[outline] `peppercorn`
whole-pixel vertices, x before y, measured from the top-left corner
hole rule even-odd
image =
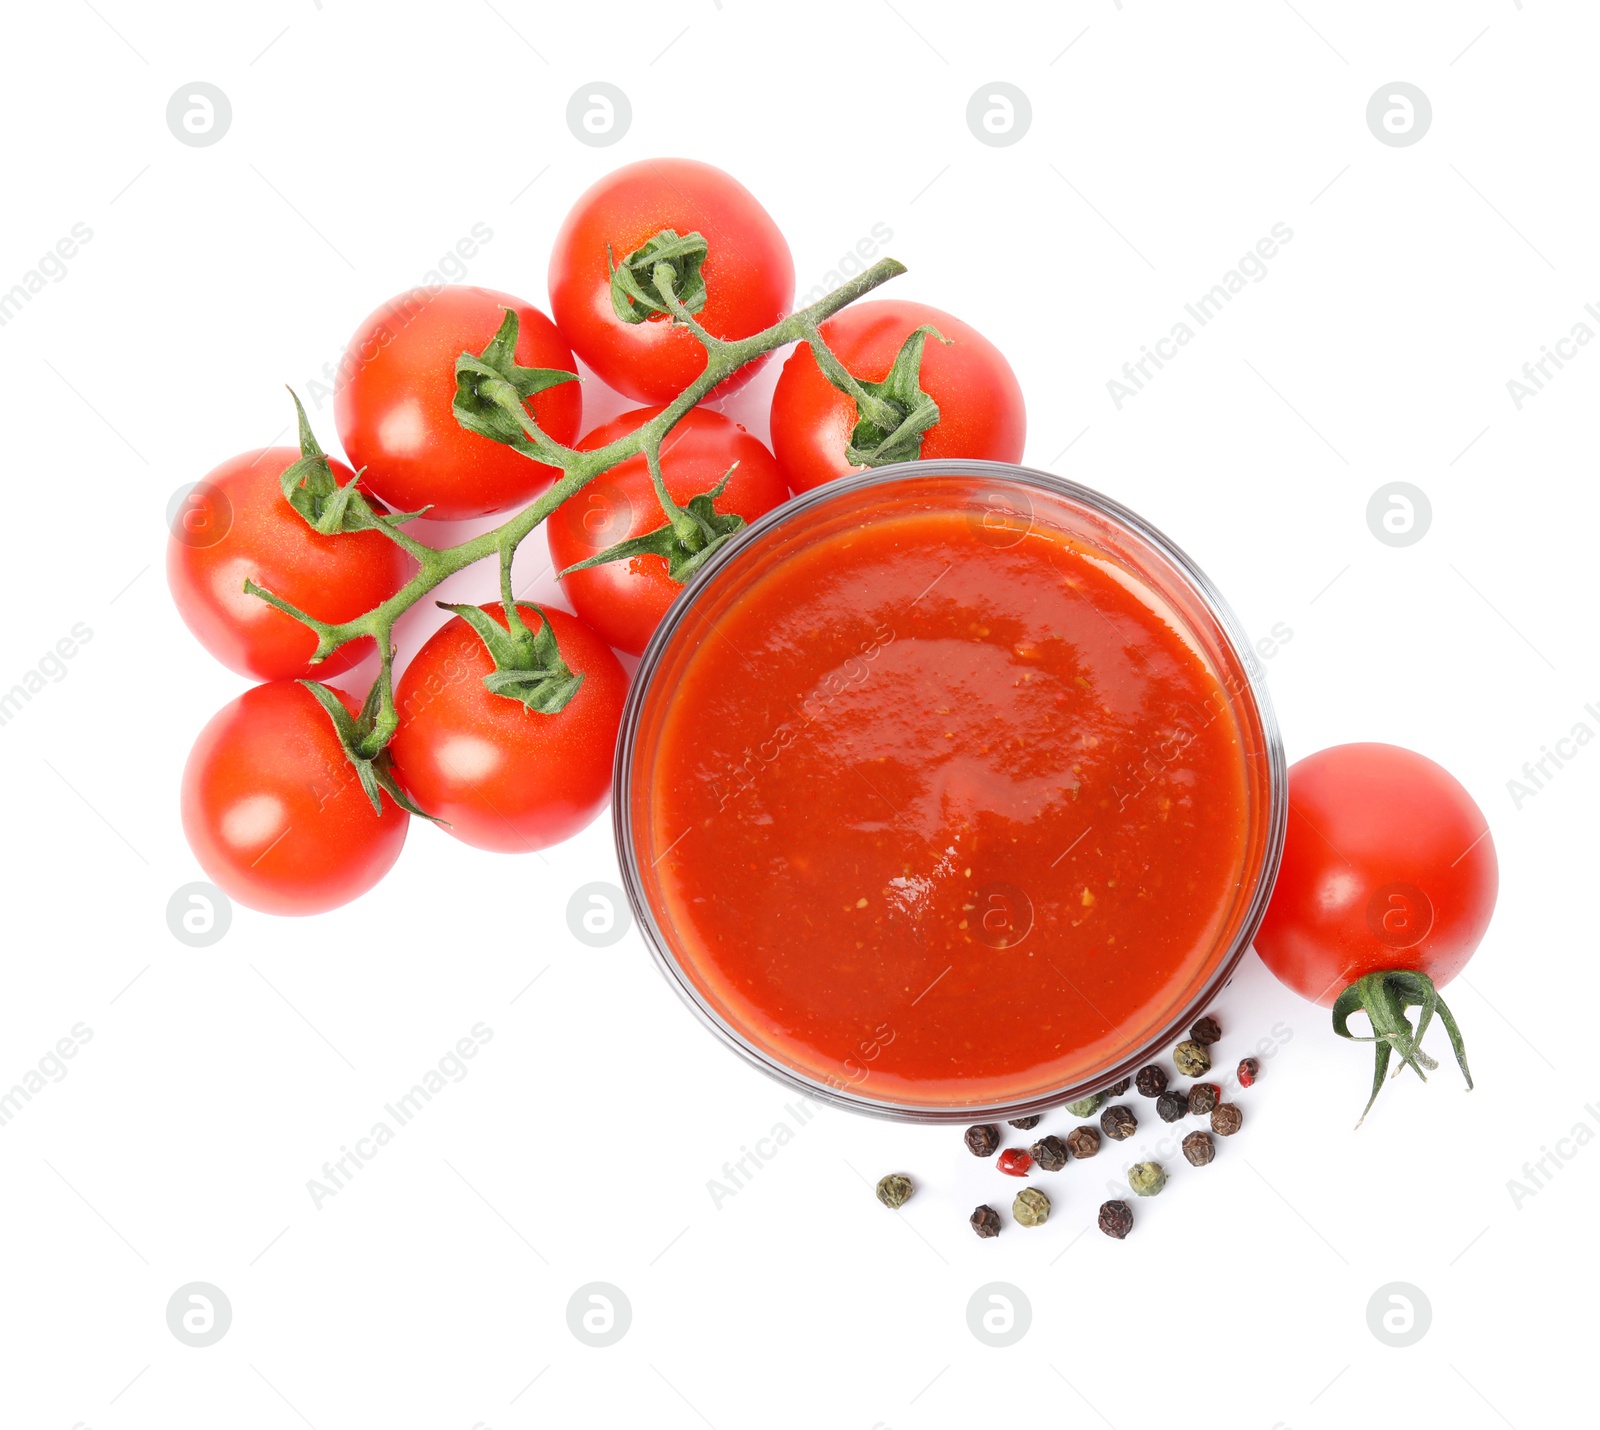
[[[1132,1078],[1124,1078],[1106,1090],[1105,1096],[1113,1098],[1121,1096],[1126,1093],[1132,1084]]]
[[[1020,1130],[1030,1130],[1039,1124],[1042,1119],[1042,1115],[1036,1115],[1029,1117],[1009,1120],[1009,1125]]]
[[[1161,1120],[1168,1123],[1177,1122],[1188,1114],[1188,1096],[1183,1092],[1169,1089],[1158,1097],[1156,1107]]]
[[[1116,1141],[1128,1140],[1137,1129],[1137,1118],[1129,1107],[1119,1104],[1106,1109],[1100,1119],[1101,1128],[1105,1135]]]
[[[1211,1067],[1211,1058],[1206,1048],[1197,1041],[1188,1040],[1178,1044],[1173,1054],[1175,1064],[1181,1074],[1190,1077],[1200,1076],[1209,1071]]]
[[[980,1205],[974,1210],[969,1219],[969,1223],[977,1236],[983,1239],[993,1238],[1000,1234],[1002,1223],[999,1214],[989,1205]]]
[[[1167,1077],[1163,1069],[1157,1065],[1152,1064],[1140,1069],[1135,1077],[1135,1084],[1139,1093],[1145,1097],[1156,1098],[1167,1088]]]
[[[1069,1158],[1069,1146],[1060,1136],[1051,1134],[1034,1143],[1030,1150],[1034,1161],[1044,1170],[1054,1172],[1065,1166]]]
[[[1084,1159],[1096,1156],[1100,1147],[1100,1135],[1097,1129],[1091,1126],[1084,1125],[1076,1128],[1068,1134],[1065,1140],[1068,1149],[1073,1158]]]
[[[1220,1025],[1215,1017],[1209,1014],[1197,1020],[1190,1030],[1190,1036],[1192,1040],[1205,1046],[1213,1044],[1220,1039],[1222,1031]]]
[[[1150,1161],[1134,1164],[1128,1171],[1128,1179],[1131,1190],[1137,1195],[1145,1197],[1157,1195],[1166,1184],[1166,1175],[1163,1168],[1157,1163]]]
[[[975,1157],[986,1157],[993,1155],[1000,1145],[1000,1133],[997,1126],[988,1124],[970,1126],[965,1130],[964,1138],[967,1148]]]
[[[1067,1104],[1067,1109],[1073,1116],[1086,1118],[1094,1115],[1104,1102],[1106,1095],[1102,1093],[1097,1093],[1074,1102]]]
[[[1021,1148],[1009,1148],[1001,1153],[996,1166],[1001,1172],[1018,1177],[1025,1177],[1033,1165],[1033,1161],[1028,1152]]]
[[[1098,1219],[1099,1229],[1108,1236],[1120,1240],[1127,1236],[1133,1225],[1132,1213],[1126,1202],[1119,1200],[1112,1200],[1103,1203],[1099,1210]]]
[[[1188,1134],[1183,1140],[1182,1149],[1184,1156],[1190,1164],[1198,1167],[1208,1164],[1215,1158],[1215,1146],[1210,1135],[1203,1131],[1195,1131]]]
[[[1247,1088],[1253,1085],[1259,1076],[1260,1070],[1260,1063],[1256,1058],[1248,1057],[1239,1062],[1237,1073],[1237,1079],[1241,1087]]]
[[[886,1206],[892,1209],[897,1209],[905,1204],[914,1193],[914,1185],[908,1176],[900,1173],[893,1173],[882,1177],[876,1185],[876,1197]]]
[[[1236,1105],[1223,1103],[1219,1105],[1211,1114],[1211,1130],[1221,1136],[1230,1136],[1237,1132],[1242,1124],[1242,1113]]]
[[[1188,1097],[1188,1112],[1192,1115],[1207,1115],[1217,1107],[1221,1099],[1221,1092],[1218,1085],[1210,1083],[1198,1083],[1191,1087]]]
[[[1013,1216],[1018,1224],[1025,1227],[1042,1226],[1048,1219],[1051,1208],[1050,1200],[1045,1193],[1034,1187],[1028,1187],[1019,1192],[1013,1202]]]

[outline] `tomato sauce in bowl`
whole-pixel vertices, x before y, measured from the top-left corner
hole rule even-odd
[[[705,1020],[757,1065],[820,1098],[892,1116],[951,1121],[1042,1107],[1106,1086],[1171,1041],[1221,985],[1254,934],[1275,872],[1286,817],[1283,754],[1257,666],[1229,611],[1191,561],[1144,522],[1096,493],[1041,473],[990,463],[921,463],[881,469],[825,485],[771,513],[723,551],[678,599],[645,655],[631,695],[618,756],[615,821],[629,899],[661,967]]]

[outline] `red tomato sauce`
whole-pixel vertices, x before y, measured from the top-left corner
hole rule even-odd
[[[965,511],[909,502],[791,548],[689,634],[660,707],[648,787],[634,808],[657,917],[700,995],[747,1041],[803,1076],[874,1099],[914,1106],[994,1105],[1077,1085],[1139,1052],[1219,965],[1248,859],[1248,754],[1217,674],[1170,603],[1129,568],[1074,534],[1038,521],[1024,534],[988,531]]]

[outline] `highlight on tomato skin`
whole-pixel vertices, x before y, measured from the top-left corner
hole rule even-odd
[[[559,714],[544,714],[485,687],[484,678],[496,668],[484,641],[459,615],[430,636],[400,675],[395,697],[402,724],[389,747],[396,777],[407,793],[453,837],[481,849],[509,853],[532,852],[569,838],[590,823],[606,804],[628,678],[610,647],[578,618],[553,606],[518,603],[518,610],[531,631],[537,632],[547,618],[565,662],[584,682]],[[505,627],[503,605],[493,602],[480,607]]]
[[[662,478],[671,498],[681,506],[729,477],[725,489],[712,503],[716,512],[737,514],[748,524],[785,501],[789,493],[771,451],[741,425],[717,412],[696,407],[668,434],[661,451]],[[641,454],[613,468],[550,515],[545,525],[553,566],[558,573],[598,555],[603,549],[661,527],[666,519],[656,495],[645,458]],[[618,650],[639,656],[682,587],[669,576],[667,558],[647,552],[564,575],[559,584],[579,616]],[[663,409],[653,406],[624,413],[586,434],[577,445],[585,452],[602,448],[654,418]]]
[[[169,587],[183,622],[208,651],[231,670],[259,681],[336,675],[354,665],[373,649],[369,638],[350,641],[313,668],[316,638],[307,626],[243,589],[249,579],[319,619],[336,623],[356,618],[398,591],[414,570],[414,560],[380,531],[319,534],[283,497],[279,477],[303,455],[294,447],[274,447],[241,454],[218,465],[193,489],[168,538],[166,565]],[[330,458],[331,473],[341,486],[356,479],[345,463]]]
[[[996,346],[963,320],[929,305],[894,299],[859,301],[823,323],[819,333],[852,376],[875,383],[884,379],[906,339],[920,326],[932,326],[949,344],[929,338],[923,347],[920,386],[939,406],[939,420],[923,435],[920,459],[982,459],[1013,463],[1022,459],[1026,434],[1026,411],[1021,387],[1008,361]],[[807,345],[800,344],[785,362],[771,401],[771,436],[774,453],[792,491],[805,492],[831,479],[860,470],[845,455],[857,417],[855,402],[826,379]]]
[[[381,813],[375,812],[340,744],[331,719],[303,683],[284,679],[256,686],[223,707],[199,733],[184,768],[181,790],[182,824],[191,849],[208,877],[236,902],[271,915],[304,915],[328,912],[369,891],[392,869],[404,843],[410,816],[383,793]],[[361,703],[344,691],[334,690],[350,714],[357,715]]]
[[[708,248],[701,270],[706,300],[695,318],[713,336],[730,340],[754,335],[785,318],[795,295],[794,263],[785,237],[754,195],[730,175],[710,165],[682,158],[657,158],[626,165],[602,177],[575,201],[555,240],[550,257],[548,287],[554,321],[579,357],[610,387],[640,403],[668,403],[705,370],[706,349],[691,332],[659,315],[631,324],[618,317],[613,305],[610,269],[665,230],[703,235]],[[741,388],[767,361],[762,356],[725,379],[714,392],[720,398]]]
[[[335,420],[344,451],[372,491],[398,511],[414,511],[429,506],[428,520],[467,520],[525,504],[558,479],[559,471],[463,429],[451,408],[456,389],[454,363],[463,352],[480,353],[495,335],[508,308],[518,315],[517,364],[526,367],[576,372],[572,351],[550,318],[523,298],[477,286],[451,285],[431,293],[421,288],[389,300],[365,319],[349,342],[335,394]],[[550,387],[528,400],[527,407],[546,434],[561,444],[570,443],[582,426],[582,385],[575,380]]]

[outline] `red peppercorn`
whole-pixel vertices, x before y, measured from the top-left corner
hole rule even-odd
[[[1033,1159],[1027,1150],[1020,1148],[1008,1148],[1002,1152],[997,1162],[997,1166],[1000,1171],[1009,1175],[1025,1178],[1033,1165]]]
[[[1237,1070],[1237,1079],[1240,1086],[1247,1088],[1253,1085],[1260,1075],[1260,1064],[1258,1060],[1250,1056],[1240,1061]]]

